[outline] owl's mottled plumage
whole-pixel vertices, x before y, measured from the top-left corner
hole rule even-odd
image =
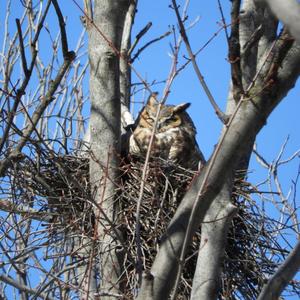
[[[153,145],[151,151],[151,155],[154,157],[159,157],[188,169],[197,170],[199,161],[204,161],[203,155],[200,151],[195,138],[196,130],[194,125],[186,110],[190,106],[190,102],[177,105],[162,105],[160,111]],[[146,155],[154,125],[159,103],[156,99],[156,94],[152,94],[149,98],[145,106],[142,110],[136,122],[135,128],[130,138],[129,145],[129,151],[131,155],[144,156]]]

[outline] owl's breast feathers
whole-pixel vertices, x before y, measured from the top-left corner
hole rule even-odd
[[[198,164],[200,160],[203,161],[204,159],[195,139],[195,131],[175,128],[163,132],[159,132],[155,134],[151,150],[151,157],[159,157],[173,163],[177,163],[181,166],[188,169],[195,170],[198,168]],[[129,144],[130,148],[130,155],[145,157],[146,153],[147,153],[152,133],[152,128],[144,128],[138,126],[134,131],[130,138]]]

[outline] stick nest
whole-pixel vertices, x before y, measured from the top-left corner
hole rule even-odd
[[[26,159],[15,164],[11,171],[16,177],[16,183],[19,188],[21,201],[28,203],[28,199],[47,214],[47,224],[49,231],[49,243],[63,243],[67,240],[58,236],[70,234],[81,233],[90,237],[94,235],[95,221],[94,206],[89,187],[89,159],[68,155],[59,157],[50,155],[40,156],[37,161]],[[250,197],[251,185],[241,180],[236,180],[232,201],[238,208],[238,212],[232,222],[226,246],[226,251],[221,279],[221,290],[219,299],[256,299],[258,294],[266,280],[275,270],[288,253],[282,249],[274,237],[273,232],[278,229],[276,222],[266,216],[260,208]],[[140,216],[141,261],[143,270],[150,270],[152,264],[159,249],[160,239],[173,216],[183,196],[190,186],[195,173],[167,163],[157,159],[150,162],[148,169],[141,205]],[[124,268],[122,276],[122,283],[124,299],[133,299],[138,289],[136,238],[135,234],[137,202],[139,198],[144,162],[134,158],[122,164],[120,171],[121,182],[116,189],[116,202],[121,209],[117,218],[119,232],[122,236],[123,253],[122,262]],[[177,299],[189,299],[201,236],[201,229],[193,237],[187,256]],[[290,290],[297,288],[291,284]],[[63,250],[65,247],[56,247]]]

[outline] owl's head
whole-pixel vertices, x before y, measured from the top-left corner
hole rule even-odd
[[[157,128],[157,132],[164,132],[171,129],[181,126],[184,121],[188,116],[186,110],[190,105],[190,103],[184,103],[177,105],[162,105],[160,111],[158,119]],[[159,106],[159,102],[157,100],[157,94],[153,92],[150,96],[145,106],[140,115],[139,120],[139,125],[148,128],[152,128],[154,124],[157,113],[157,110]]]

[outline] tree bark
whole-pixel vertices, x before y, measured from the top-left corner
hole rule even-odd
[[[222,268],[222,263],[225,253],[225,248],[229,226],[232,219],[236,211],[236,207],[231,202],[231,193],[232,185],[230,181],[226,181],[221,191],[213,202],[205,216],[203,224],[201,226],[201,240],[195,273],[193,280],[191,298],[192,300],[209,299],[217,299],[220,283],[220,276]]]
[[[99,264],[101,285],[100,286],[101,291],[115,293],[119,292],[118,283],[120,272],[120,268],[117,255],[118,243],[112,229],[111,223],[115,222],[117,211],[117,206],[114,198],[119,175],[118,166],[119,168],[120,136],[120,119],[121,114],[120,109],[120,51],[124,22],[126,14],[129,4],[129,0],[101,0],[94,3],[94,13],[93,17],[94,25],[89,27],[89,49],[90,71],[90,92],[91,104],[90,127],[91,158],[90,163],[90,176],[92,195],[97,207],[95,210],[96,222],[96,239],[100,242],[99,257]],[[113,299],[112,297],[104,296],[100,299]]]

